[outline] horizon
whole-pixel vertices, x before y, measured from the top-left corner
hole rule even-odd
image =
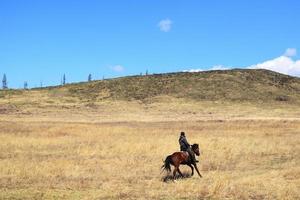
[[[233,0],[224,2],[211,1],[207,2],[192,1],[186,2],[170,0],[162,2],[158,1],[144,2],[131,0],[125,2],[111,1],[107,2],[89,1],[80,1],[76,2],[68,1],[61,2],[57,1],[0,1],[0,80],[6,74],[9,88],[23,88],[23,84],[27,80],[29,88],[39,87],[42,81],[43,86],[55,86],[60,85],[62,76],[66,74],[67,83],[86,82],[90,73],[93,80],[97,80],[145,74],[147,70],[149,74],[156,74],[188,71],[192,72],[238,68],[251,69],[267,69],[296,77],[300,77],[300,60],[296,50],[300,48],[300,25],[299,18],[300,2],[291,0],[283,2],[277,1],[260,1],[242,2]]]

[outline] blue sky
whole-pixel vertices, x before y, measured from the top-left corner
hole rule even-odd
[[[0,76],[6,73],[9,87],[19,88],[23,86],[23,82],[27,80],[30,87],[39,86],[41,80],[44,85],[59,85],[62,74],[66,74],[67,82],[85,81],[90,73],[97,79],[139,74],[147,70],[151,73],[159,73],[189,70],[195,71],[238,67],[253,68],[265,68],[296,76],[300,75],[300,63],[297,51],[300,47],[300,1],[294,0],[253,0],[249,1],[235,0],[218,1],[214,0],[154,0],[150,1],[136,0],[116,1],[80,0],[45,0],[41,1],[26,0],[0,0]]]

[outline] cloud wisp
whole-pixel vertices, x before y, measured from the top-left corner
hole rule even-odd
[[[290,48],[286,49],[286,50],[284,54],[284,56],[288,57],[292,57],[297,55],[297,50],[294,48]]]
[[[205,71],[203,69],[199,68],[197,69],[196,69],[183,70],[183,72],[192,72],[190,73],[196,72],[200,72]]]
[[[124,67],[121,65],[116,65],[109,67],[114,71],[119,73],[124,71]]]
[[[222,65],[217,65],[213,66],[211,68],[207,69],[203,70],[205,69],[200,68],[185,70],[182,71],[184,72],[192,72],[190,73],[197,72],[207,71],[214,70],[227,70],[231,68],[232,67],[226,67]]]
[[[218,65],[211,67],[210,71],[211,70],[227,70],[233,67],[228,67],[221,65]]]
[[[171,30],[173,22],[169,19],[163,19],[165,20],[161,20],[158,24],[158,26],[162,32],[169,32]]]

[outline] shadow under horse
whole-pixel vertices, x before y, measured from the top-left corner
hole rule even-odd
[[[170,173],[171,171],[171,165],[173,165],[174,166],[173,175],[174,180],[176,177],[176,172],[178,172],[182,178],[183,177],[184,177],[182,173],[179,168],[180,165],[187,165],[191,168],[192,172],[191,176],[195,175],[194,174],[194,167],[201,178],[202,176],[199,171],[197,165],[190,156],[188,152],[184,151],[180,151],[182,152],[176,152],[171,155],[167,156],[164,162],[164,164],[161,168],[164,170],[165,170]],[[199,145],[197,144],[193,144],[191,147],[192,151],[198,156],[200,156]]]

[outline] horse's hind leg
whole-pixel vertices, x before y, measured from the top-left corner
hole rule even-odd
[[[194,174],[194,169],[192,165],[190,164],[187,165],[191,168],[192,172],[191,176],[195,175]]]
[[[173,178],[175,181],[176,177],[176,172],[178,168],[178,166],[175,166],[173,172]]]
[[[177,170],[181,177],[184,177],[179,168],[178,166]]]
[[[178,172],[183,178],[183,176],[180,170],[179,169],[179,164],[177,163],[175,164],[174,165],[173,178],[176,179],[176,172]]]

